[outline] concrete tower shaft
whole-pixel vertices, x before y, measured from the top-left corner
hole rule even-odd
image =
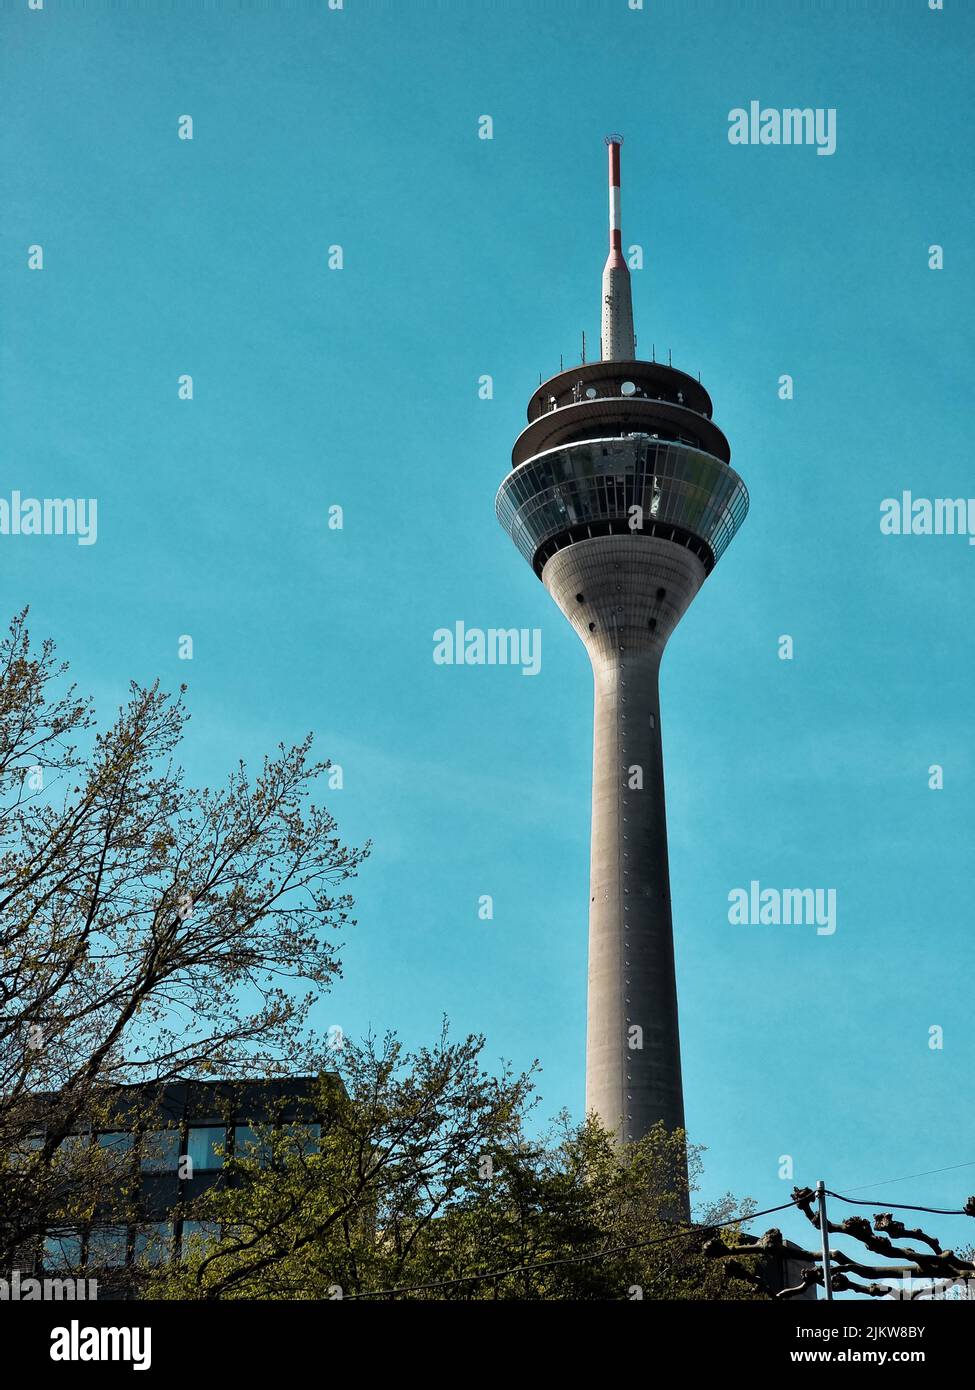
[[[683,546],[662,538],[636,543],[622,535],[588,539],[555,552],[542,569],[542,581],[586,646],[594,675],[594,716],[588,978],[586,1108],[627,1141],[641,1137],[660,1119],[670,1131],[684,1126],[658,683],[659,664],[666,641],[707,576],[701,559]]]

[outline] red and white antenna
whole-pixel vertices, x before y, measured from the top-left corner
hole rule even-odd
[[[622,135],[610,134],[605,137],[609,158],[609,227],[610,235],[609,254],[602,276],[601,353],[602,360],[633,360],[635,353],[631,290],[629,270],[622,253],[621,212],[620,148],[623,141]]]

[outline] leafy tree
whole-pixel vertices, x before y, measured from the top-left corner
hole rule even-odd
[[[341,1087],[325,1077],[317,1100],[324,1122],[319,1136],[309,1129],[265,1130],[248,1153],[228,1160],[223,1185],[202,1195],[190,1214],[215,1232],[209,1242],[191,1242],[179,1261],[148,1280],[150,1297],[195,1299],[318,1299],[380,1296],[431,1299],[582,1299],[755,1297],[754,1290],[701,1252],[711,1231],[677,1225],[668,1214],[681,1206],[673,1175],[685,1172],[683,1134],[669,1135],[659,1128],[621,1155],[611,1136],[593,1121],[573,1128],[563,1116],[548,1134],[529,1139],[526,1125],[534,1105],[532,1074],[491,1076],[481,1065],[482,1037],[451,1043],[445,1027],[436,1045],[410,1055],[394,1037],[346,1042],[336,1065]],[[735,1206],[730,1199],[702,1215],[706,1224],[728,1217]],[[700,1153],[689,1160],[692,1176],[700,1171]]]
[[[144,1087],[144,1123],[151,1128],[153,1088],[176,1078],[284,1074],[321,1068],[327,1049],[307,1028],[308,1007],[341,967],[336,947],[325,932],[350,924],[351,898],[342,888],[369,851],[343,845],[331,814],[308,801],[314,782],[330,764],[311,761],[311,738],[268,759],[253,777],[241,763],[221,790],[187,788],[175,758],[188,716],[182,698],[132,684],[127,702],[107,728],[97,731],[90,701],[80,697],[49,642],[32,647],[23,612],[14,619],[0,647],[0,1259],[9,1266],[21,1249],[53,1223],[85,1220],[118,1186],[114,1157],[72,1138],[87,1127],[108,1125],[122,1093],[129,1097],[129,1121],[138,1125],[127,1086]]]

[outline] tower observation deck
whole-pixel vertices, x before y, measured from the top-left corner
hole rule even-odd
[[[669,1131],[684,1127],[658,684],[659,663],[670,635],[747,516],[748,490],[730,463],[729,442],[713,420],[711,398],[698,380],[668,365],[636,360],[629,271],[622,254],[620,219],[620,136],[609,136],[610,250],[603,276],[601,360],[562,371],[539,387],[528,403],[528,424],[514,444],[511,469],[497,492],[498,519],[581,638],[594,673],[594,732],[590,877],[586,1108],[623,1142],[641,1138],[660,1120]]]

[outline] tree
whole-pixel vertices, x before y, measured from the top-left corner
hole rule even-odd
[[[887,1265],[852,1257],[844,1250],[829,1249],[830,1287],[833,1292],[851,1292],[874,1298],[904,1298],[911,1301],[944,1298],[971,1299],[975,1278],[975,1251],[970,1246],[957,1251],[942,1249],[939,1239],[919,1228],[910,1229],[891,1212],[875,1212],[872,1226],[862,1215],[850,1216],[838,1223],[826,1218],[827,1233],[850,1237],[864,1245],[870,1254],[899,1262]],[[716,1235],[703,1247],[706,1255],[733,1268],[739,1255],[753,1256],[757,1248],[769,1252],[783,1250],[783,1236],[777,1228],[771,1228],[756,1242],[736,1247],[737,1232],[729,1239]],[[826,1285],[823,1251],[804,1250],[792,1243],[789,1252],[793,1259],[807,1262],[800,1270],[800,1283],[778,1290],[775,1297],[783,1300],[803,1294],[808,1288]],[[818,1197],[810,1188],[795,1187],[792,1193],[792,1200],[820,1235],[822,1230]],[[975,1196],[971,1196],[955,1214],[975,1217]],[[906,1238],[921,1242],[926,1248],[895,1246],[890,1238]],[[874,1205],[867,1199],[851,1199],[828,1192],[819,1198],[822,1202],[828,1194],[840,1202],[852,1201],[858,1205]],[[868,1283],[856,1282],[853,1277],[872,1280]]]
[[[677,1205],[672,1176],[683,1171],[684,1137],[659,1128],[621,1155],[610,1134],[593,1121],[574,1128],[563,1115],[546,1135],[529,1138],[527,1122],[535,1103],[531,1072],[515,1076],[507,1066],[494,1078],[481,1066],[482,1037],[452,1043],[445,1026],[435,1046],[408,1053],[393,1036],[346,1043],[335,1064],[342,1086],[324,1077],[317,1105],[323,1119],[320,1135],[302,1127],[263,1130],[248,1153],[228,1159],[222,1185],[206,1192],[188,1214],[213,1230],[209,1241],[192,1241],[180,1261],[148,1279],[149,1296],[203,1300],[386,1297],[433,1299],[583,1299],[756,1297],[746,1278],[733,1277],[701,1252],[711,1230],[679,1226],[667,1216]],[[729,1199],[704,1215],[705,1224],[728,1217],[735,1206]],[[689,1163],[693,1176],[701,1169],[697,1151]]]
[[[96,732],[91,702],[79,696],[49,641],[33,648],[23,611],[13,620],[0,649],[0,1258],[8,1265],[54,1221],[85,1220],[117,1186],[112,1156],[73,1141],[79,1132],[108,1123],[124,1087],[141,1086],[150,1123],[153,1088],[176,1078],[311,1073],[325,1065],[326,1045],[306,1027],[309,1006],[341,968],[337,949],[326,933],[351,924],[352,899],[341,886],[354,875],[370,849],[344,846],[330,812],[309,802],[313,785],[330,764],[311,761],[311,738],[266,760],[253,777],[242,762],[220,790],[186,787],[175,757],[188,716],[182,697],[134,684],[111,726]]]

